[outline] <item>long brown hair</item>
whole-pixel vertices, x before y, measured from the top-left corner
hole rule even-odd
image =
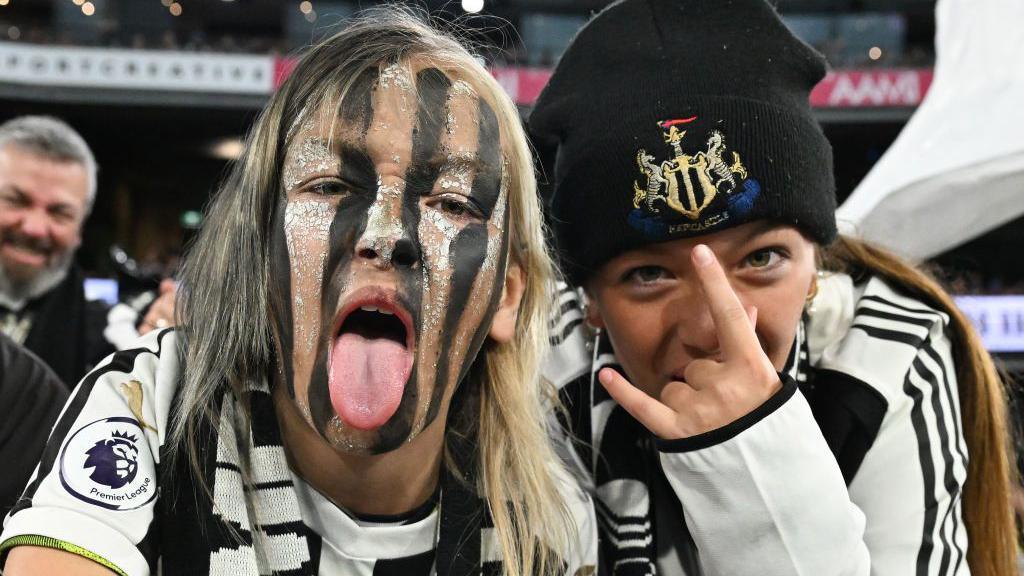
[[[1017,532],[1010,500],[1011,487],[1017,486],[1018,479],[1012,456],[1013,448],[1009,431],[1007,408],[1007,387],[973,327],[938,281],[930,274],[887,251],[850,237],[840,236],[836,242],[821,251],[821,267],[826,270],[854,273],[870,273],[883,279],[893,286],[950,315],[951,337],[965,437],[969,455],[968,473],[963,492],[963,512],[969,538],[968,563],[973,576],[1007,576],[1016,574]]]

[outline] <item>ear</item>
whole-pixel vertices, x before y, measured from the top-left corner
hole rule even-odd
[[[605,327],[602,316],[599,310],[596,300],[591,293],[589,289],[584,290],[584,303],[583,308],[586,324],[592,328],[604,329]]]
[[[525,288],[526,279],[525,272],[517,263],[510,262],[506,272],[501,299],[493,319],[489,333],[490,338],[499,343],[506,343],[512,340],[515,334],[519,308]]]

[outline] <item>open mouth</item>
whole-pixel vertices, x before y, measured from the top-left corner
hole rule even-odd
[[[367,339],[384,339],[393,341],[404,346],[407,346],[407,330],[403,322],[389,309],[366,305],[350,313],[344,320],[338,332],[339,335],[345,333],[356,334]]]
[[[350,427],[362,430],[376,429],[388,421],[397,412],[414,362],[414,334],[409,313],[397,302],[394,294],[380,291],[354,294],[342,311],[331,347],[328,377],[331,401],[336,413]]]

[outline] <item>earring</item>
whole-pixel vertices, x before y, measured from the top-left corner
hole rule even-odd
[[[816,297],[819,291],[818,279],[820,273],[816,273],[812,279],[812,283],[810,289],[806,298],[806,302],[809,303]]]
[[[811,286],[805,301],[805,310],[808,314],[812,314],[816,311],[814,301],[819,292],[819,279],[824,278],[824,273],[818,270],[813,277]]]

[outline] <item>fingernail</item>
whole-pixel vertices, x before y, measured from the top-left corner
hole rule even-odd
[[[610,369],[604,368],[599,371],[598,376],[599,381],[604,385],[606,385],[612,381],[612,375]]]
[[[692,251],[694,262],[700,266],[706,266],[711,263],[713,259],[713,255],[710,249],[705,244],[698,244]]]

